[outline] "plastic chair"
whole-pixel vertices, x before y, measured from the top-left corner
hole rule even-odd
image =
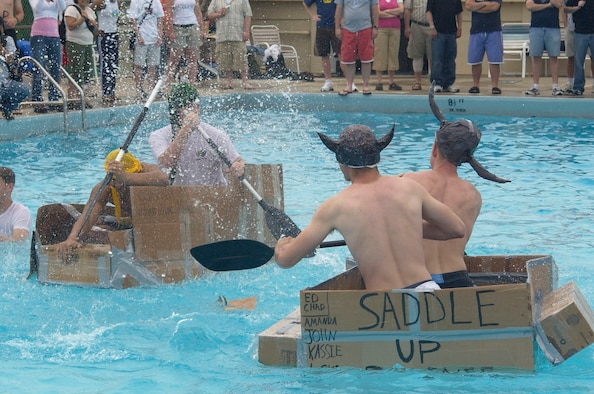
[[[252,45],[267,48],[275,44],[280,46],[282,54],[285,60],[292,59],[295,61],[297,69],[297,73],[300,73],[299,58],[297,51],[293,46],[282,44],[280,38],[280,32],[278,27],[274,25],[251,25]]]

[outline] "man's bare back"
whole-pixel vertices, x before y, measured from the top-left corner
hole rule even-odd
[[[350,185],[334,196],[323,202],[314,215],[310,224],[295,238],[283,238],[279,240],[275,249],[275,259],[281,267],[291,267],[317,247],[331,231],[337,230],[341,233],[358,265],[368,289],[395,289],[408,287],[417,283],[432,280],[425,264],[422,243],[423,235],[444,239],[464,236],[465,230],[462,220],[443,204],[431,197],[423,187],[414,181],[392,176],[382,176],[373,164],[379,162],[379,154],[374,158],[373,143],[367,142],[371,147],[368,153],[337,152],[340,168]],[[352,146],[362,146],[354,133]],[[361,131],[347,129],[342,133],[350,136],[349,131]],[[366,127],[362,132],[371,132]]]

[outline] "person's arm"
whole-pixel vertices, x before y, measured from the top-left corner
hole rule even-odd
[[[311,7],[312,6],[309,6],[304,2],[302,3],[311,20],[317,22],[321,21],[320,20],[320,16],[316,13],[314,13]],[[313,3],[312,4],[313,6]]]
[[[65,23],[67,28],[72,31],[73,30],[77,28],[84,23],[85,23],[85,18],[82,13],[79,13],[77,9],[74,7],[70,7],[67,12],[68,12],[73,8],[78,16],[65,15]]]
[[[405,26],[404,33],[406,38],[410,40],[411,26],[411,11],[409,8],[405,8],[404,11],[404,22]]]
[[[232,164],[231,167],[228,168],[223,171],[226,173],[231,173],[235,176],[238,177],[242,177],[244,173],[245,169],[245,162],[242,157],[238,157]]]
[[[7,237],[0,235],[0,242],[23,242],[27,240],[29,236],[29,231],[25,229],[14,229],[13,232],[12,237]]]
[[[199,28],[201,40],[204,41],[205,36],[208,30],[204,28],[204,20],[202,12],[199,1],[197,0],[196,1],[194,9],[194,13],[197,19],[197,23]]]
[[[431,35],[434,40],[437,36],[437,32],[436,27],[435,27],[433,18],[432,13],[429,8],[428,8],[427,7],[426,15],[426,19],[429,26],[431,30]],[[429,3],[428,2],[428,7],[429,7]]]
[[[466,0],[465,5],[465,9],[468,11],[482,13],[488,13],[495,12],[500,9],[500,3],[496,1],[484,1],[478,2],[474,0]]]
[[[343,15],[343,6],[339,5],[336,6],[335,15],[335,34],[340,40],[342,37],[342,27],[343,19],[342,21]]]
[[[573,13],[579,10],[584,7],[585,3],[585,0],[579,0],[575,6],[571,6],[567,5],[564,6],[564,25],[567,26],[567,17],[565,14]]]
[[[244,19],[243,37],[243,41],[245,42],[249,40],[250,32],[251,20],[251,16],[246,16]]]
[[[114,182],[119,182],[126,186],[166,186],[170,183],[166,174],[162,171],[158,165],[142,162],[142,172],[134,173],[118,172],[114,177]]]
[[[455,214],[453,210],[433,197],[419,184],[419,193],[421,193],[423,204],[423,238],[437,240],[446,240],[456,238],[464,238],[466,231],[465,223]]]
[[[538,4],[533,1],[535,0],[527,0],[526,2],[526,6],[529,12],[541,11],[551,7],[555,7],[559,8],[562,4],[562,0],[550,0],[549,2],[542,4]],[[557,4],[559,5],[554,5]]]
[[[163,3],[164,14],[163,23],[163,27],[166,39],[170,42],[174,42],[175,38],[173,27],[173,4],[174,0],[165,0]],[[198,6],[196,3],[196,7]]]
[[[456,15],[457,21],[457,25],[456,38],[460,38],[462,35],[463,13],[461,12]]]
[[[372,38],[374,39],[376,38],[378,34],[379,14],[379,4],[377,4],[377,6],[372,8],[371,12],[372,32]]]
[[[173,168],[177,163],[193,130],[201,123],[200,116],[194,112],[191,112],[185,116],[182,125],[171,142],[167,147],[157,158],[158,162],[166,168]],[[149,138],[158,138],[158,136],[152,136]]]
[[[214,22],[218,19],[223,18],[226,14],[226,9],[227,8],[223,7],[219,10],[218,11],[214,9],[214,3],[211,3],[211,5],[209,5],[207,18],[211,21]]]

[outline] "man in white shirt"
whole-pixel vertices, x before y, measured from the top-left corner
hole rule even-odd
[[[32,217],[29,209],[19,203],[13,201],[11,196],[15,183],[15,174],[9,167],[0,167],[0,242],[23,241],[28,239],[32,224]]]
[[[134,52],[134,77],[139,101],[143,101],[148,97],[143,89],[144,75],[144,68],[147,67],[146,80],[151,88],[156,84],[157,78],[157,68],[160,63],[160,49],[162,41],[163,31],[163,23],[164,11],[160,0],[132,0],[128,12],[132,27],[136,37],[136,42]]]

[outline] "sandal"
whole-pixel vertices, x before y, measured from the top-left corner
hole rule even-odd
[[[501,89],[497,87],[493,87],[492,90],[492,94],[495,95],[500,95],[502,93]]]
[[[412,86],[412,90],[422,90],[422,87],[420,83],[416,83]]]
[[[395,83],[390,83],[389,88],[389,90],[396,91],[401,91],[402,89],[403,88],[399,85]]]
[[[340,97],[341,96],[346,96],[353,93],[354,92],[350,91],[344,89],[342,90],[338,93]]]
[[[372,93],[369,89],[365,88],[367,89],[363,89],[362,94],[365,95],[371,95]]]
[[[377,83],[379,84],[376,84],[375,89],[377,91],[383,91],[383,85],[381,83]]]
[[[476,86],[472,86],[474,87],[470,88],[469,93],[472,94],[476,94],[480,93],[480,89]]]

